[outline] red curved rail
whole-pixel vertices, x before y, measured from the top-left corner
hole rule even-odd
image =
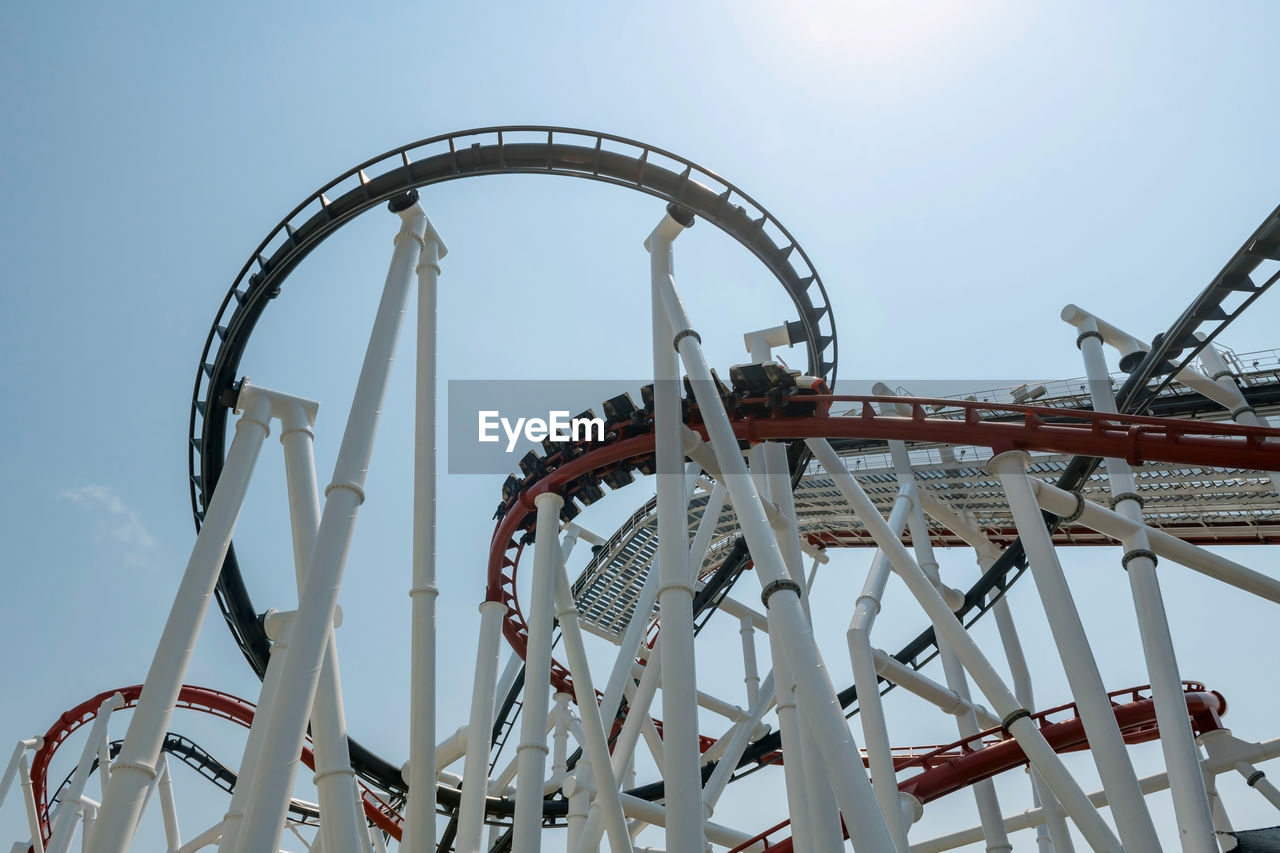
[[[830,395],[803,397],[804,403],[816,402],[819,414],[806,417],[740,417],[731,423],[739,441],[792,440],[811,438],[844,438],[917,441],[990,447],[995,452],[1014,450],[1124,458],[1135,464],[1151,460],[1202,467],[1229,467],[1280,471],[1280,430],[1200,421],[929,398]],[[539,478],[526,480],[517,495],[503,506],[491,541],[486,598],[507,605],[503,631],[510,645],[523,659],[527,649],[527,628],[516,593],[516,573],[524,545],[520,533],[531,530],[535,513],[534,498],[545,491],[562,491],[574,480],[653,453],[655,439],[651,433],[582,447],[583,453]],[[568,669],[553,659],[549,680],[558,690],[573,694]],[[823,411],[835,402],[861,404],[859,415],[831,417]],[[875,405],[898,404],[910,407],[910,417],[879,414]],[[705,427],[695,417],[690,426],[706,437]],[[982,419],[983,412],[1004,416],[1005,420]]]
[[[927,753],[895,761],[895,769],[900,770],[916,766],[925,768],[922,772],[899,783],[899,789],[926,803],[963,789],[979,781],[1029,763],[1019,744],[998,727],[935,749]],[[1149,695],[1150,685],[1143,685],[1109,693],[1117,721],[1126,744],[1144,743],[1159,737],[1153,698]],[[1088,743],[1082,722],[1077,715],[1054,723],[1050,718],[1067,711],[1076,711],[1075,703],[1070,703],[1036,713],[1032,718],[1054,751],[1060,753],[1088,749]],[[1194,735],[1198,737],[1207,732],[1222,728],[1221,715],[1226,713],[1227,704],[1224,696],[1195,682],[1184,682],[1185,697]],[[768,853],[790,853],[793,839],[788,837],[772,843],[768,841],[790,825],[788,820],[773,826],[731,851],[736,853],[763,841]],[[1128,702],[1115,702],[1126,697]]]
[[[31,773],[42,836],[47,843],[51,830],[49,818],[47,782],[49,768],[55,752],[72,734],[95,718],[102,703],[117,692],[123,695],[126,709],[136,705],[143,685],[134,685],[116,690],[104,691],[60,715],[45,734],[43,746],[35,753]],[[246,728],[251,725],[256,707],[253,703],[225,692],[192,685],[183,685],[176,706],[228,720]],[[402,817],[387,803],[361,782],[359,788],[366,817],[397,840],[401,837]],[[304,745],[301,761],[314,772],[314,756],[309,746]]]

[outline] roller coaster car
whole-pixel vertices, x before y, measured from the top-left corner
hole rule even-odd
[[[828,413],[830,403],[807,403],[797,398],[828,394],[827,386],[821,378],[803,375],[773,362],[736,365],[730,368],[730,378],[733,386],[732,395],[737,413],[750,416],[809,416]]]

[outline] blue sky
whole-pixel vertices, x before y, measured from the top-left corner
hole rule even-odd
[[[0,493],[0,534],[6,544],[0,642],[8,650],[0,738],[26,737],[93,692],[142,679],[193,537],[186,480],[187,408],[201,346],[226,287],[267,230],[310,191],[357,162],[405,141],[487,124],[546,123],[609,131],[677,151],[734,181],[777,215],[806,248],[832,296],[845,378],[1067,377],[1081,373],[1073,335],[1056,314],[1073,301],[1144,337],[1164,329],[1280,199],[1274,151],[1278,120],[1271,109],[1276,4],[744,3],[431,6],[423,4],[10,4],[0,11],[0,255],[5,259],[6,309],[0,313],[5,487]],[[441,283],[441,378],[634,378],[648,369],[646,258],[639,244],[662,211],[649,199],[610,188],[537,177],[458,182],[424,193],[424,204],[451,248]],[[340,633],[353,733],[392,752],[407,740],[403,642],[408,630],[405,441],[411,427],[410,364],[399,364],[343,595],[349,626]],[[395,227],[384,218],[362,219],[310,259],[264,321],[244,366],[253,380],[322,401],[316,454],[327,477]],[[677,274],[715,365],[741,360],[740,333],[790,317],[785,300],[755,263],[704,225],[677,244]],[[442,669],[442,689],[460,697],[444,715],[456,726],[464,710],[483,561],[499,480],[472,476],[441,482],[442,626],[456,638]],[[1180,654],[1206,657],[1194,676],[1257,695],[1231,707],[1242,737],[1260,738],[1274,694],[1253,687],[1246,662],[1227,660],[1247,637],[1224,639],[1219,614],[1255,611],[1242,597],[1193,580],[1168,595],[1190,615],[1179,631]],[[287,607],[291,578],[277,444],[269,439],[237,544],[256,557],[250,585],[260,606]],[[253,685],[216,613],[203,632],[189,680],[247,694]],[[1128,613],[1108,556],[1071,556],[1086,572],[1107,565],[1093,596],[1101,626]],[[1242,352],[1276,345],[1273,306],[1265,298],[1223,341]],[[1119,686],[1144,681],[1135,645],[1108,656]],[[1045,702],[1065,700],[1045,648]],[[1270,571],[1275,554],[1253,549],[1241,558]],[[644,498],[602,509],[602,528]],[[1018,602],[1033,623],[1039,606],[1027,589]],[[9,804],[0,815],[6,839],[19,816]]]

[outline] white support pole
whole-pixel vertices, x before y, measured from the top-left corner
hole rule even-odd
[[[988,853],[1011,853],[1012,847],[1002,825],[1000,806],[992,779],[980,779],[971,786],[980,820],[983,825]],[[972,706],[968,682],[962,665],[945,639],[938,637],[939,654],[948,688],[957,694],[970,707],[956,715],[958,733],[965,738],[974,737],[980,730]],[[922,507],[918,501],[913,503],[908,516],[908,523],[917,563],[928,579],[945,595],[927,524]],[[900,481],[911,480],[914,476],[905,442],[891,441],[889,445],[895,471]]]
[[[1155,555],[1142,528],[1142,502],[1131,466],[1121,458],[1104,459],[1116,511],[1140,527],[1121,541],[1126,552],[1121,563],[1127,571],[1160,732],[1160,742],[1171,782],[1171,790],[1183,853],[1218,853],[1211,808],[1188,715],[1174,647],[1157,575]],[[1095,411],[1116,412],[1116,406],[1102,349],[1101,335],[1095,329],[1087,329],[1076,339],[1082,354]]]
[[[757,726],[772,703],[770,695],[773,691],[773,672],[766,676],[763,690],[757,700],[750,709],[746,718],[736,723],[729,734],[717,741],[717,746],[727,738],[727,746],[719,756],[717,765],[704,786],[703,798],[710,815],[726,787]]]
[[[1082,497],[1042,481],[1033,480],[1032,484],[1041,507],[1063,517],[1080,512],[1078,523],[1093,530],[1121,539],[1134,534],[1140,529],[1147,535],[1151,549],[1160,557],[1166,558],[1193,570],[1275,603],[1280,603],[1280,581],[1154,528],[1138,523]]]
[[[943,712],[955,716],[973,713],[983,729],[999,727],[1001,720],[985,707],[939,683],[901,662],[881,649],[872,649],[871,656],[874,663],[874,672],[883,679],[928,702]]]
[[[488,768],[495,700],[497,670],[499,658],[502,622],[507,607],[501,602],[486,600],[479,606],[480,618],[479,639],[471,704],[470,724],[467,728],[467,743],[463,774],[463,783],[455,847],[458,851],[479,851],[484,829],[485,802],[488,780]]]
[[[91,849],[96,853],[116,853],[129,848],[155,769],[191,656],[225,558],[256,459],[269,430],[270,401],[243,382],[236,408],[242,413],[223,468],[174,600],[118,757],[105,790]]]
[[[753,624],[750,618],[745,616],[739,618],[739,630],[743,652],[744,668],[744,678],[748,707],[754,707],[760,695],[760,676],[759,676]]]
[[[102,701],[99,706],[69,785],[62,799],[63,803],[68,805],[78,803],[81,799],[91,772],[94,758],[100,744],[105,741],[109,722],[112,712],[125,706],[123,696],[117,692]],[[75,831],[76,819],[83,814],[80,809],[63,808],[53,822],[48,850],[52,853],[65,853],[69,850]],[[0,784],[0,803],[4,793],[3,784]]]
[[[177,810],[169,764],[166,756],[162,755],[160,761],[159,769],[158,792],[167,847],[169,851],[176,851],[182,847],[180,826],[178,821]]]
[[[438,589],[436,582],[436,510],[437,492],[436,469],[436,357],[437,287],[441,261],[448,251],[435,229],[428,223],[416,269],[418,284],[417,311],[415,431],[414,449],[411,614],[410,707],[410,772],[406,817],[406,853],[435,853],[436,843],[435,739],[436,735],[436,619]]]
[[[785,443],[765,442],[758,446],[763,459],[769,498],[775,509],[771,522],[788,575],[800,588],[800,598],[806,622],[812,632],[812,622],[803,563],[804,554],[801,549]],[[809,809],[814,850],[838,853],[844,846],[838,806],[830,784],[823,772],[821,758],[822,745],[806,721],[808,717],[803,705],[804,700],[797,697],[801,712],[800,744],[806,791],[806,801]],[[753,448],[751,461],[758,459]]]
[[[679,361],[673,348],[671,324],[663,308],[661,286],[673,276],[672,242],[686,227],[667,214],[644,242],[650,256],[654,385],[654,430],[657,490],[657,537],[658,604],[661,612],[663,640],[660,651],[665,687],[662,692],[664,784],[668,806],[667,848],[679,851],[701,851],[705,845],[698,743],[697,709],[694,700],[696,680],[692,602],[694,594],[693,577],[689,556],[687,496],[683,469],[684,426],[681,414]],[[636,613],[636,618],[645,619],[648,614]],[[597,774],[597,787],[603,782]]]
[[[563,497],[553,492],[543,492],[534,498],[537,514],[531,599],[527,616],[528,642],[525,660],[526,672],[520,739],[517,749],[516,799],[512,833],[512,853],[536,853],[540,849],[543,799],[542,792],[548,749],[546,743],[554,595],[556,584],[556,562],[559,556],[558,538],[559,512],[563,505]]]
[[[1275,756],[1265,755],[1256,757],[1252,754],[1254,745],[1245,743],[1235,738],[1229,729],[1220,729],[1202,734],[1200,739],[1209,757],[1209,765],[1219,765],[1225,761],[1228,767],[1236,770],[1245,780],[1247,785],[1255,789],[1273,806],[1280,810],[1280,793],[1272,783],[1265,778],[1266,774],[1255,766],[1253,762],[1265,760]]]
[[[555,615],[559,622],[573,682],[574,691],[579,709],[587,759],[592,765],[597,794],[611,848],[616,853],[631,853],[631,843],[622,809],[617,778],[611,766],[609,748],[591,675],[570,582],[561,559],[557,559],[555,567]]]
[[[2,806],[17,776],[23,754],[28,750],[39,750],[43,745],[43,737],[37,737],[19,740],[15,745],[2,777],[0,777],[0,806]]]
[[[888,554],[891,564],[925,611],[939,636],[949,643],[976,684],[1004,721],[1004,727],[1016,740],[1066,808],[1081,832],[1096,850],[1118,853],[1122,847],[1111,830],[1092,806],[1030,717],[1030,711],[1020,705],[938,591],[915,562],[912,556],[893,533],[856,480],[845,468],[839,456],[825,439],[810,439],[806,442],[826,471],[832,475],[841,491],[878,546]]]
[[[351,767],[344,706],[341,694],[339,666],[334,632],[330,627],[325,642],[325,649],[311,714],[311,725],[315,759],[314,779],[320,806],[320,836],[330,850],[354,850],[367,835],[363,818],[350,793],[355,783],[355,774]],[[318,407],[310,401],[278,398],[275,409],[280,421],[294,553],[295,581],[301,597],[321,515],[313,451],[314,434],[312,430]]]
[[[270,642],[269,657],[253,719],[246,739],[244,751],[230,801],[222,822],[217,840],[219,853],[237,853],[240,849],[240,830],[251,799],[267,729],[270,723],[279,687],[280,676],[288,650],[288,629],[280,629],[280,621],[272,618],[278,611],[269,610],[264,621],[264,629]]]
[[[277,850],[321,671],[328,645],[338,594],[358,510],[365,497],[364,485],[397,341],[412,283],[412,276],[430,223],[413,196],[406,206],[398,200],[394,210],[402,222],[338,455],[299,600],[273,716],[268,728],[257,781],[241,833],[247,848],[255,850]]]
[[[37,805],[35,801],[33,785],[30,775],[30,765],[24,750],[19,756],[18,767],[19,783],[21,787],[28,825],[31,836],[30,846],[35,853],[45,853],[42,832]]]
[[[83,814],[81,853],[87,853],[90,845],[93,832],[96,827],[98,812],[100,804],[94,805],[85,804]]]
[[[1126,853],[1159,853],[1156,834],[1095,659],[1042,515],[1026,470],[1031,458],[1025,451],[1007,451],[992,458],[986,468],[1001,481],[1018,532],[1026,551],[1030,568],[1082,722],[1090,742],[1092,755],[1108,797]]]
[[[879,691],[877,672],[870,636],[891,569],[888,559],[883,550],[877,550],[873,557],[846,634],[855,686],[859,702],[859,714],[866,746],[872,785],[881,809],[886,817],[896,850],[903,853],[908,849],[907,829],[900,817],[898,784],[886,719]],[[900,481],[899,490],[891,510],[888,525],[894,536],[899,536],[905,526],[915,490],[914,484],[909,481]]]
[[[584,830],[588,822],[590,798],[590,762],[580,762],[564,786],[564,793],[568,802],[566,850],[572,853],[578,851],[596,849],[591,847],[584,848],[582,841]]]
[[[672,277],[656,282],[677,345],[703,417],[746,541],[753,557],[769,617],[771,641],[781,643],[791,678],[795,679],[805,715],[824,748],[821,754],[857,853],[888,853],[894,849],[884,818],[875,799],[859,751],[846,722],[834,688],[805,619],[798,588],[788,574],[759,495],[748,471],[699,342],[676,292]]]

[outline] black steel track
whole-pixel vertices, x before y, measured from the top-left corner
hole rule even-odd
[[[189,465],[192,508],[198,530],[222,470],[229,419],[240,362],[257,321],[295,267],[326,238],[360,214],[412,189],[461,178],[506,174],[541,174],[582,178],[636,190],[682,207],[726,232],[756,256],[777,278],[794,302],[805,337],[809,373],[834,384],[837,358],[836,331],[825,288],[803,249],[778,220],[739,188],[695,163],[663,149],[609,134],[550,126],[509,126],[474,129],[433,137],[388,151],[338,176],[304,200],[269,233],[242,268],[222,302],[204,346],[194,388],[189,425]],[[260,677],[265,671],[269,645],[246,585],[232,544],[221,571],[215,595],[230,630],[252,668]],[[352,764],[363,777],[389,791],[405,790],[398,767],[351,740]]]

